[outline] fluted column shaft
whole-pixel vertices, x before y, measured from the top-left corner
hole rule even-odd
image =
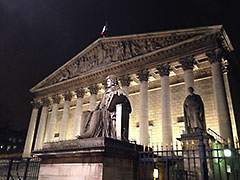
[[[88,88],[91,95],[90,98],[89,106],[89,110],[92,111],[96,108],[97,94],[99,89],[97,85],[98,84],[93,84],[88,87]]]
[[[187,57],[186,57],[180,60],[180,62],[182,65],[183,71],[184,69],[184,73],[185,89],[185,96],[188,96],[189,94],[188,89],[189,87],[193,87],[194,89],[194,75],[193,70],[194,58],[191,56]]]
[[[161,77],[161,99],[162,117],[162,141],[164,145],[166,144],[170,145],[172,140],[172,128],[171,113],[170,96],[169,77],[169,64],[163,64],[157,67],[157,69]]]
[[[59,136],[59,140],[61,141],[66,140],[67,130],[68,124],[69,114],[70,108],[70,104],[72,97],[72,93],[70,92],[68,92],[63,95],[64,97],[65,102],[64,103],[63,113],[61,123],[60,131]]]
[[[81,124],[82,108],[83,102],[83,98],[85,94],[85,90],[82,88],[81,88],[76,91],[77,98],[76,107],[74,118],[73,130],[72,139],[74,139],[77,135],[81,134],[81,127],[80,129]]]
[[[140,115],[139,128],[140,132],[139,136],[140,140],[140,144],[144,145],[148,145],[149,141],[148,124],[148,81],[149,73],[147,70],[143,70],[138,73],[138,77],[140,81]]]
[[[35,131],[37,118],[40,105],[40,103],[35,101],[32,102],[33,107],[31,116],[29,125],[26,139],[23,153],[23,157],[29,157],[31,154],[32,146],[33,142],[34,134]]]
[[[50,103],[49,99],[45,98],[42,101],[42,109],[39,123],[38,128],[34,150],[41,149],[43,145],[44,137],[44,136],[46,125],[48,113],[48,107]]]
[[[217,111],[220,133],[221,136],[226,139],[229,138],[233,141],[232,129],[231,125],[229,109],[227,99],[224,83],[222,71],[221,66],[221,58],[222,58],[220,49],[215,49],[217,50],[207,53],[207,54],[211,64],[211,67],[213,82],[214,93]]]
[[[57,116],[59,107],[59,103],[61,99],[60,96],[55,96],[51,99],[53,99],[52,111],[51,116],[48,127],[47,140],[47,142],[53,141],[54,140],[55,128],[56,128]]]

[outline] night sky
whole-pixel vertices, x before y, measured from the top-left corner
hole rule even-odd
[[[240,46],[240,35],[238,1],[193,0],[191,1],[164,1],[160,0],[156,1],[148,0],[144,1],[138,0],[123,0],[119,1],[113,0],[0,0],[0,90],[0,129],[8,128],[19,131],[27,129],[32,109],[30,103],[33,97],[29,91],[32,87],[49,75],[98,38],[106,20],[108,20],[109,36],[114,36],[170,30],[222,24],[229,36],[235,50],[238,54]]]

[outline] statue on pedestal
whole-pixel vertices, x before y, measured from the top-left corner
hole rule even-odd
[[[200,96],[194,93],[194,89],[191,87],[189,87],[188,90],[190,94],[187,96],[184,102],[184,115],[185,129],[188,135],[189,134],[197,133],[198,129],[202,129],[202,131],[206,132],[206,126],[204,109],[204,105],[202,100]]]
[[[109,75],[106,79],[106,88],[105,93],[104,93],[100,102],[94,111],[87,111],[83,112],[82,117],[83,129],[80,135],[77,136],[78,139],[88,138],[95,137],[107,137],[116,139],[116,105],[118,104],[122,104],[122,128],[124,133],[122,139],[126,141],[128,141],[128,129],[129,115],[131,112],[131,106],[129,101],[124,91],[119,87],[117,78],[113,75]]]

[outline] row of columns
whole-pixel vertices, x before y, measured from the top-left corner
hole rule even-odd
[[[213,51],[207,52],[206,54],[211,64],[212,77],[213,81],[214,94],[218,118],[218,122],[221,136],[226,139],[230,138],[232,141],[232,130],[229,111],[224,83],[221,66],[222,57],[221,53],[221,49],[216,49]],[[170,67],[168,63],[160,65],[156,68],[160,74],[161,80],[161,97],[162,119],[162,144],[170,144],[172,140],[172,130],[170,98],[169,73]],[[140,132],[139,136],[140,144],[145,145],[149,144],[148,129],[148,100],[148,92],[147,88],[148,76],[149,75],[147,70],[143,70],[138,73],[138,77],[140,81],[140,115],[139,126]],[[192,55],[182,58],[179,61],[184,71],[185,91],[185,96],[189,96],[188,87],[194,87],[194,74],[193,70],[195,61]]]
[[[219,125],[220,127],[220,135],[225,138],[232,137],[230,118],[229,112],[221,68],[221,59],[220,50],[219,49],[206,53],[211,64],[212,73],[215,98],[217,108]],[[165,63],[158,66],[157,69],[161,78],[161,96],[162,118],[162,140],[164,144],[170,144],[172,140],[172,130],[170,97],[169,76],[170,67],[168,63]],[[140,111],[139,127],[140,131],[139,136],[139,140],[140,144],[146,145],[149,143],[148,126],[148,83],[149,71],[145,69],[138,72],[138,78],[140,82],[140,95],[139,99],[140,103]],[[184,71],[185,91],[185,96],[188,96],[188,87],[194,87],[194,78],[193,67],[195,62],[193,56],[189,56],[179,60],[180,63]],[[42,148],[43,141],[47,118],[48,111],[48,107],[50,103],[49,99],[45,98],[42,101],[42,110],[34,149],[38,149]],[[74,123],[72,135],[73,138],[80,133],[80,129],[83,99],[85,92],[83,88],[81,88],[75,91],[77,98],[76,109],[74,117]],[[37,119],[38,109],[40,106],[38,102],[35,102],[33,108],[24,151],[24,155],[30,153]],[[72,95],[69,91],[63,95],[65,100],[64,104],[63,113],[59,135],[59,140],[65,140],[66,138],[67,127],[69,116],[70,103]],[[55,96],[51,98],[53,103],[52,108],[52,112],[49,124],[47,130],[47,142],[52,141],[54,137],[55,129],[57,118],[57,113],[59,108],[60,96]],[[97,85],[95,84],[89,86],[89,91],[91,94],[90,99],[89,110],[94,110],[96,106],[97,94],[99,89]],[[120,78],[122,88],[128,96],[128,88],[130,84],[130,77],[126,75]]]

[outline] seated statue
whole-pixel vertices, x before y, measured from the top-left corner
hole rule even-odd
[[[204,110],[204,105],[202,100],[200,96],[194,93],[194,89],[191,87],[189,87],[188,90],[190,94],[190,95],[187,96],[184,102],[184,115],[185,129],[188,135],[189,134],[197,133],[198,129],[203,129],[201,130],[206,131],[206,126]]]
[[[87,111],[83,112],[82,117],[82,127],[81,134],[76,137],[79,139],[95,137],[107,137],[116,139],[116,104],[122,104],[122,140],[128,141],[129,118],[129,114],[131,113],[131,106],[129,101],[124,91],[119,87],[117,78],[113,75],[111,75],[106,78],[106,90],[100,102],[97,106],[94,111]]]

